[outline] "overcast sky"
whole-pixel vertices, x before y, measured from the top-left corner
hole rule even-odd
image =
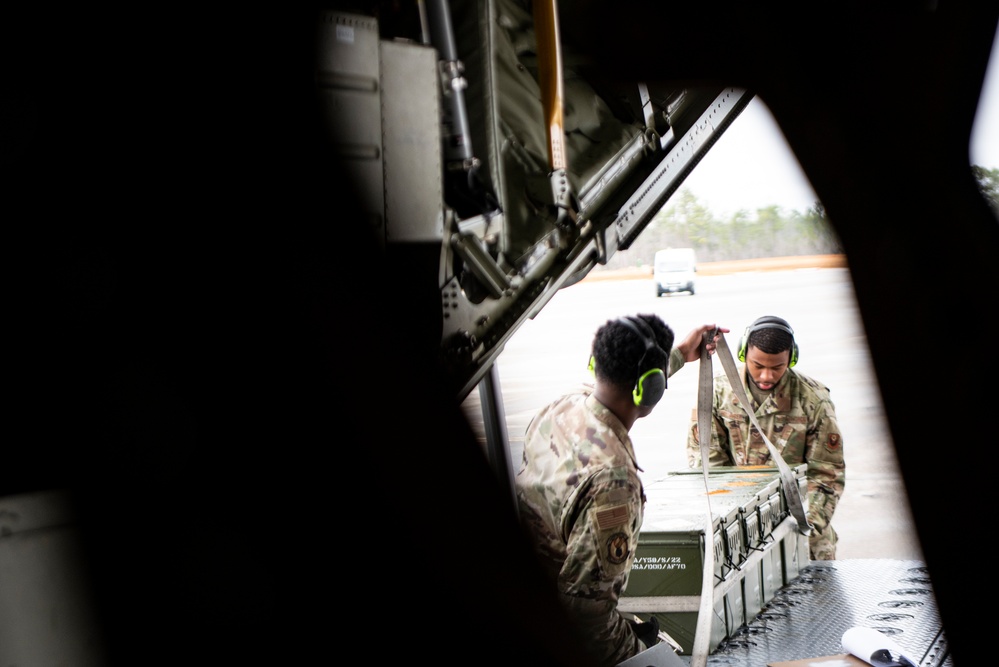
[[[754,98],[683,183],[715,217],[726,218],[740,209],[751,211],[772,205],[803,212],[814,204],[817,197],[787,145],[783,136],[764,103]],[[990,169],[999,168],[999,35],[995,40],[972,136],[970,162]]]

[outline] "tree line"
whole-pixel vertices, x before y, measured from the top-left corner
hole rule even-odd
[[[689,188],[682,187],[668,202],[627,250],[618,251],[607,263],[606,269],[651,266],[656,250],[668,247],[690,247],[695,249],[699,261],[708,262],[788,256],[843,253],[842,247],[821,203],[817,201],[804,212],[795,210],[787,211],[775,205],[751,211],[741,210],[724,220],[717,218],[696,196]],[[999,170],[972,165],[972,173],[985,199],[999,218]]]

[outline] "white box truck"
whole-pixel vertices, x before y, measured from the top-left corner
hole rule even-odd
[[[656,296],[661,297],[664,293],[687,292],[694,296],[695,292],[696,257],[693,248],[669,248],[658,251],[655,256],[654,269],[654,279],[656,287]]]

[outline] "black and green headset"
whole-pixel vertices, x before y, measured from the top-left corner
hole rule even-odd
[[[798,345],[794,339],[794,333],[787,321],[775,316],[763,316],[754,321],[751,325],[746,328],[741,339],[738,354],[738,360],[745,363],[749,337],[751,333],[757,330],[771,328],[785,331],[792,336],[792,341],[791,352],[788,367],[793,367],[797,363],[799,355]]]
[[[650,407],[655,405],[661,400],[667,386],[667,375],[662,369],[656,366],[649,368],[646,359],[651,350],[656,349],[663,353],[668,360],[669,354],[663,351],[656,341],[654,333],[649,325],[640,318],[628,316],[617,321],[622,324],[638,335],[645,345],[645,349],[638,363],[638,371],[636,385],[632,392],[634,404],[641,407]],[[589,371],[594,372],[595,360],[591,356],[589,364]]]

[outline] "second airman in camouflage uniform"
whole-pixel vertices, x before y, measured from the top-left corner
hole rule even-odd
[[[833,560],[836,554],[837,534],[830,523],[845,486],[845,467],[842,438],[829,388],[791,368],[797,360],[797,349],[790,326],[782,319],[768,316],[757,320],[747,330],[740,345],[739,358],[747,363],[738,369],[747,395],[753,406],[743,406],[723,373],[714,378],[712,414],[712,432],[708,458],[710,466],[739,466],[772,465],[770,451],[759,432],[752,426],[746,410],[751,409],[766,436],[790,466],[806,464],[808,520],[813,529],[810,536],[810,557],[814,560]],[[698,468],[702,465],[695,409],[687,442],[688,465]]]
[[[525,435],[523,460],[516,482],[519,513],[544,570],[551,578],[588,654],[600,664],[610,667],[641,652],[658,641],[654,617],[642,624],[626,618],[617,609],[619,597],[625,589],[634,558],[643,515],[645,496],[629,431],[636,420],[649,414],[665,390],[666,374],[699,357],[703,334],[714,327],[710,324],[693,331],[675,349],[673,332],[655,315],[645,315],[606,322],[595,334],[591,364],[596,383],[565,395],[542,409],[531,422]],[[713,353],[715,343],[713,338],[706,346]]]

